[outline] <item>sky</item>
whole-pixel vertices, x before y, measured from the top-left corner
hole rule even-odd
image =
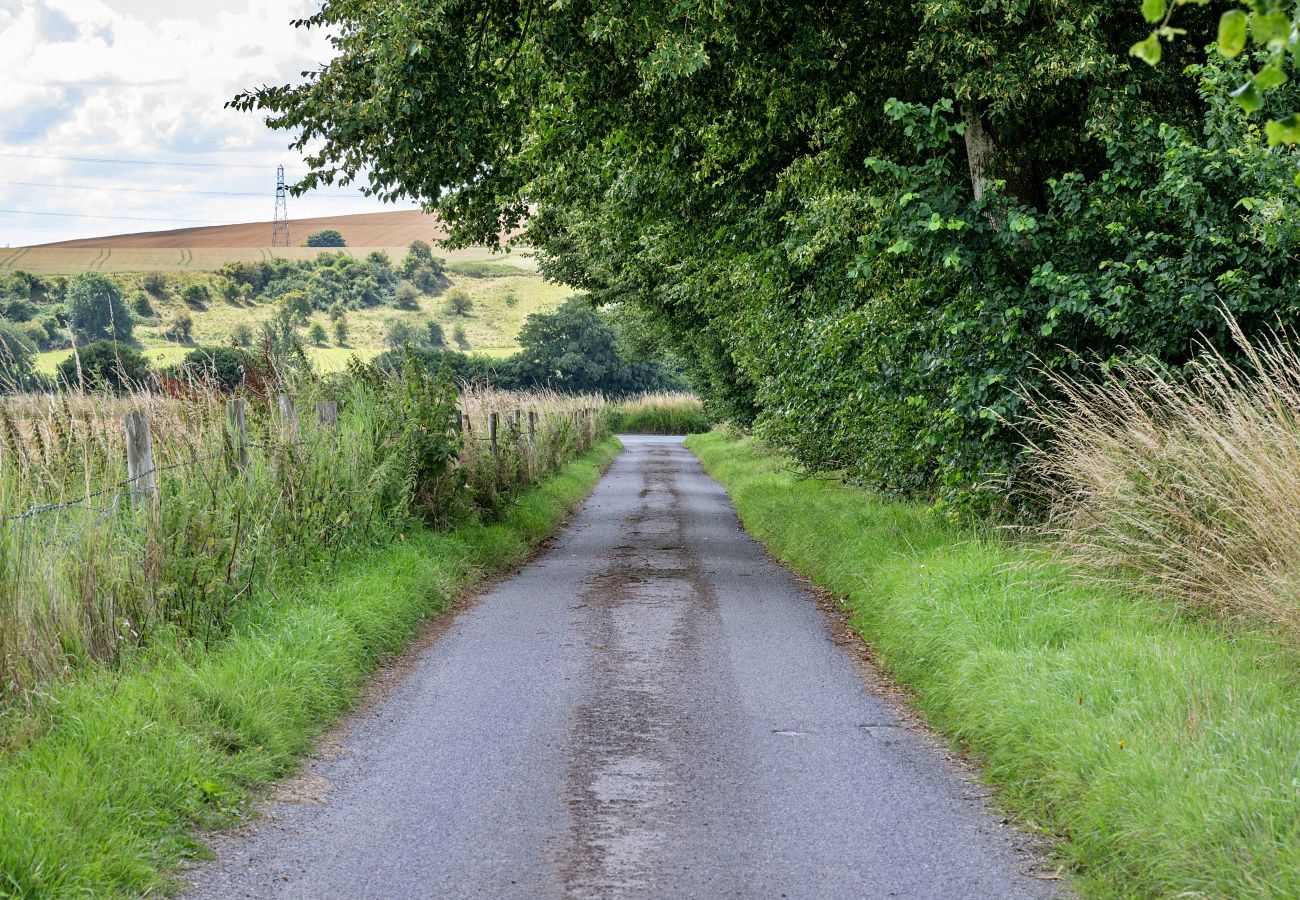
[[[301,72],[329,61],[329,44],[317,31],[292,28],[290,21],[315,12],[320,0],[0,0],[0,246],[20,246],[90,236],[272,219],[277,164],[284,164],[289,182],[306,171],[299,154],[286,149],[289,135],[266,128],[259,115],[222,108],[240,90],[297,80]],[[331,187],[288,201],[290,218],[413,208],[415,204],[383,205],[352,188]]]

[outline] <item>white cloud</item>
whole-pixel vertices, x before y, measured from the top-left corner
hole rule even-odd
[[[267,130],[258,116],[223,108],[239,90],[288,81],[330,59],[330,46],[321,31],[292,28],[290,21],[314,13],[318,0],[217,0],[188,4],[149,0],[0,0],[0,121],[0,185],[0,208],[215,221],[247,221],[268,218],[275,164],[301,169],[301,159],[283,149],[289,136]],[[0,212],[0,245],[168,226],[122,221],[23,216]],[[378,205],[338,197],[351,189],[335,188],[331,198],[291,200],[296,216],[378,209]],[[66,159],[73,156],[141,160],[191,160],[250,168],[189,168],[89,163]],[[267,199],[132,193],[129,189],[267,192]],[[38,188],[12,184],[16,181],[88,185],[100,190]]]

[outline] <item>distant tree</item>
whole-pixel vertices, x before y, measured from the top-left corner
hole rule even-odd
[[[438,322],[430,321],[426,324],[429,340],[429,345],[434,348],[442,348],[446,346],[446,340],[442,326]]]
[[[123,300],[122,293],[114,283],[100,273],[89,272],[76,275],[69,284],[65,299],[65,305],[70,325],[80,341],[94,341],[104,339],[129,340],[132,335],[133,322],[130,312]]]
[[[411,282],[422,292],[428,294],[436,294],[447,286],[448,280],[442,269],[441,262],[436,269],[427,265],[416,268],[410,277]]]
[[[681,389],[681,381],[675,374],[654,363],[630,363],[620,354],[618,333],[607,317],[580,297],[568,300],[553,312],[532,314],[527,318],[518,338],[521,348],[515,359],[516,375],[521,386],[543,386],[570,393],[598,392],[617,395],[650,390]]]
[[[431,246],[426,242],[417,239],[409,245],[407,253],[403,259],[401,268],[403,276],[410,279],[420,267],[434,267],[436,261],[432,254]]]
[[[60,382],[74,388],[81,387],[87,390],[107,390],[119,393],[127,391],[146,382],[150,375],[149,364],[142,354],[128,346],[119,342],[103,340],[91,343],[80,348],[76,354],[61,363],[57,369]]]
[[[333,321],[333,330],[336,346],[341,347],[346,346],[347,340],[349,333],[347,322],[345,317],[341,316]]]
[[[192,315],[187,311],[182,309],[171,320],[164,332],[164,337],[179,343],[192,343],[194,322]]]
[[[306,292],[293,290],[282,295],[277,303],[278,307],[286,312],[296,326],[305,325],[313,310],[313,305]]]
[[[54,342],[50,333],[45,324],[41,321],[34,320],[22,324],[19,328],[20,332],[29,343],[39,350],[53,349]]]
[[[151,272],[144,275],[141,280],[141,288],[156,298],[163,298],[167,292],[168,282],[167,276],[161,272]]]
[[[346,243],[341,233],[336,230],[328,229],[312,234],[306,239],[305,246],[310,247],[345,247]]]
[[[337,321],[345,317],[346,312],[346,308],[342,302],[336,301],[328,307],[328,315],[332,321]]]
[[[457,288],[449,292],[445,299],[445,309],[450,314],[462,316],[469,316],[473,308],[473,301],[465,290]]]
[[[471,347],[463,326],[457,324],[453,331],[453,339],[457,345],[462,350],[467,350]]]
[[[179,368],[180,373],[197,380],[204,380],[212,383],[224,390],[233,390],[243,383],[245,374],[251,363],[251,357],[242,350],[229,347],[200,347],[189,352],[184,358]]]
[[[391,349],[399,349],[408,344],[413,347],[418,347],[422,345],[425,335],[418,329],[410,323],[400,320],[393,320],[387,323],[385,334],[385,342]]]
[[[313,322],[308,330],[308,338],[315,346],[322,346],[327,339],[327,334],[323,326],[318,322]]]
[[[253,333],[252,329],[248,324],[240,323],[233,328],[231,332],[231,340],[234,345],[242,348],[246,348],[251,346],[253,339]]]
[[[408,282],[402,282],[396,289],[394,304],[397,309],[404,310],[419,310],[419,305],[420,291],[413,285]]]
[[[33,358],[37,345],[30,341],[26,332],[15,325],[0,320],[0,392],[19,389],[29,386],[34,373]]]
[[[140,318],[148,319],[154,316],[154,310],[148,293],[142,290],[135,290],[130,297],[130,303],[132,311]]]
[[[201,307],[207,304],[211,298],[211,292],[207,284],[195,283],[186,286],[181,292],[181,298],[188,305],[195,307]]]

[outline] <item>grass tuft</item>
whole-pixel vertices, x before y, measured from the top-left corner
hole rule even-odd
[[[616,432],[635,434],[655,434],[678,435],[706,432],[711,428],[711,423],[698,396],[686,393],[648,393],[619,402],[614,408],[611,429]]]

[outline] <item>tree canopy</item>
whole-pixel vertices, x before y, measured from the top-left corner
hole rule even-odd
[[[680,357],[714,414],[752,424],[811,466],[847,470],[886,489],[977,503],[991,475],[1013,471],[1020,457],[1023,397],[1046,386],[1041,370],[1084,371],[1086,363],[1142,353],[1179,366],[1200,339],[1229,350],[1224,309],[1255,330],[1300,310],[1292,151],[1273,147],[1230,95],[1249,74],[1249,60],[1206,55],[1191,42],[1165,42],[1159,70],[1128,55],[1151,29],[1134,7],[1105,0],[1049,5],[1026,0],[928,0],[922,3],[607,2],[330,0],[302,26],[330,28],[337,56],[302,82],[254,91],[233,101],[318,148],[298,189],[364,178],[379,197],[421,199],[447,222],[451,245],[517,239],[537,248],[543,273],[586,293],[596,304],[636,309],[647,332]],[[1194,34],[1214,34],[1215,12],[1185,4],[1179,25]],[[1279,114],[1297,98],[1289,84],[1268,93],[1264,114]]]

